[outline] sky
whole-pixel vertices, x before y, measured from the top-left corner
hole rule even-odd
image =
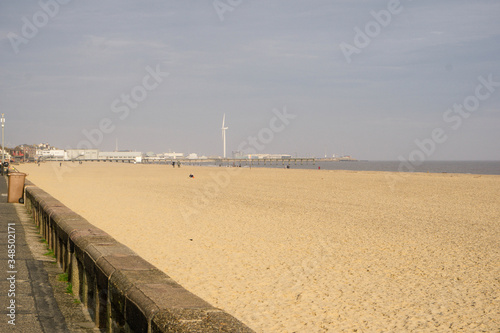
[[[500,160],[500,2],[496,0],[463,1],[459,0],[307,0],[205,0],[201,1],[61,0],[22,1],[0,1],[0,112],[5,114],[5,142],[8,147],[45,142],[60,148],[95,148],[105,151],[116,149],[161,153],[168,152],[195,153],[206,156],[223,154],[222,119],[226,114],[227,152],[288,154],[307,157],[346,155],[365,160]]]

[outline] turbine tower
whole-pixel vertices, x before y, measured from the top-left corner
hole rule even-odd
[[[225,127],[225,115],[224,113],[222,125],[222,129],[223,147],[223,157],[226,158],[226,131],[228,128],[229,127]]]

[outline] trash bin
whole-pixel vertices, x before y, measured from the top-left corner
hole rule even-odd
[[[7,203],[15,203],[24,202],[24,186],[26,174],[17,172],[12,172],[8,174],[8,192]]]

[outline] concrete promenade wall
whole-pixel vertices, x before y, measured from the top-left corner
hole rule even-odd
[[[41,189],[27,182],[25,192],[25,204],[47,242],[56,255],[57,261],[67,274],[72,285],[74,294],[87,308],[97,327],[107,332],[254,332],[238,320],[221,310],[214,307],[185,289],[168,276],[102,230],[94,226]]]

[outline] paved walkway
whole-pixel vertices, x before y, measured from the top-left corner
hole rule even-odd
[[[33,222],[27,214],[22,204],[7,204],[7,192],[6,177],[0,176],[0,332],[21,332],[25,333],[36,332],[98,332],[81,306],[75,301],[71,295],[65,293],[66,283],[59,281],[57,277],[63,273],[53,258],[44,254],[48,252]]]

